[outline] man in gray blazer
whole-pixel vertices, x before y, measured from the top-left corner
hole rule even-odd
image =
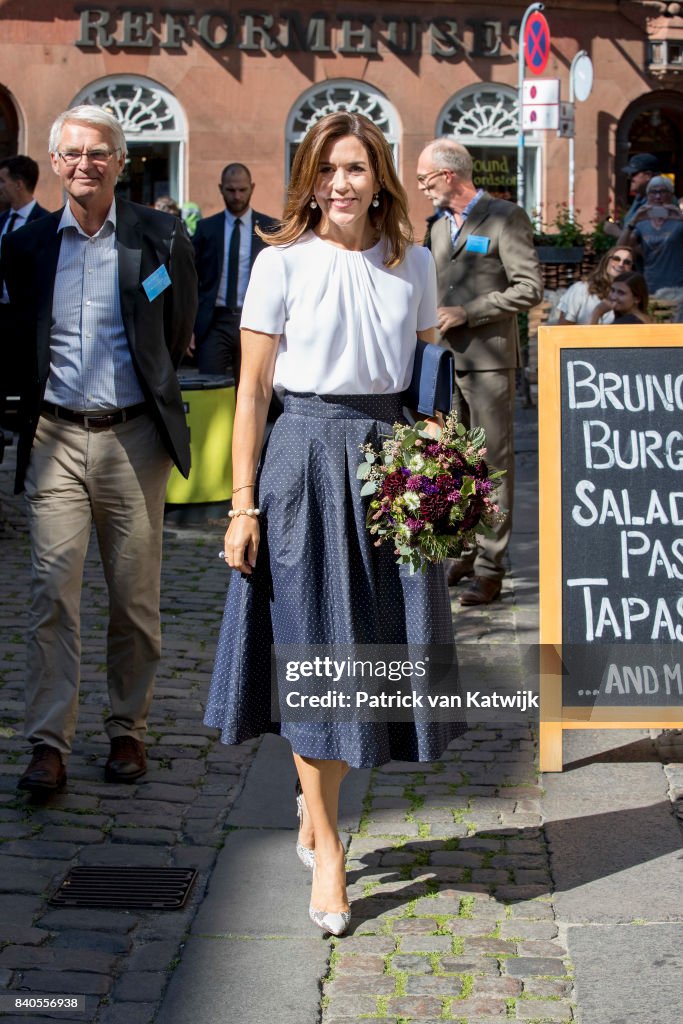
[[[543,289],[529,218],[521,208],[475,187],[472,180],[472,160],[466,149],[451,139],[443,138],[430,142],[419,157],[417,172],[418,186],[436,207],[446,212],[431,227],[430,246],[437,267],[439,328],[443,342],[453,350],[455,362],[455,408],[465,425],[479,425],[486,430],[489,464],[506,472],[495,500],[507,510],[504,521],[496,528],[494,538],[479,537],[477,546],[450,564],[449,585],[469,575],[473,577],[459,599],[462,605],[487,604],[499,595],[505,570],[504,559],[511,532],[514,476],[514,416],[515,370],[520,364],[517,315],[542,301]]]

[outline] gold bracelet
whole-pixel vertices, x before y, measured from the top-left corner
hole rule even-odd
[[[250,483],[252,484],[244,485],[239,486],[241,487],[233,488],[233,494],[236,493],[241,490],[244,489],[251,487],[253,488],[256,484]]]
[[[260,514],[260,509],[256,508],[248,508],[246,509],[241,509],[235,510],[231,509],[228,513],[228,518],[231,519],[244,515],[254,518],[258,517]]]

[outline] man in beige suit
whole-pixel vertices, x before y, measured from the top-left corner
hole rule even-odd
[[[494,198],[472,183],[472,159],[465,148],[447,137],[430,142],[418,159],[417,178],[420,189],[443,214],[432,224],[429,244],[435,260],[438,279],[439,327],[443,341],[453,350],[455,359],[455,407],[465,425],[479,425],[486,430],[489,464],[506,472],[495,500],[508,511],[492,538],[479,537],[477,546],[450,564],[449,585],[473,576],[459,599],[462,605],[481,605],[494,600],[501,591],[506,551],[511,531],[514,476],[514,419],[515,369],[520,363],[517,315],[540,302],[543,289],[529,218],[521,208],[507,201]]]

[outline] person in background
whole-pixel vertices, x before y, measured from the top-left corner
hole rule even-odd
[[[514,479],[514,423],[515,369],[521,364],[517,315],[540,303],[544,293],[530,219],[520,207],[506,200],[496,199],[472,183],[472,156],[450,137],[430,141],[418,159],[417,178],[419,188],[445,215],[432,222],[430,246],[437,268],[440,335],[444,344],[453,349],[455,368],[454,406],[464,426],[482,426],[486,432],[488,456],[492,465],[505,472],[496,500],[508,513],[490,537],[478,536],[476,547],[451,562],[448,579],[450,585],[473,575],[459,598],[462,605],[485,605],[499,596],[505,571],[505,558],[511,532]]]
[[[683,213],[675,200],[673,183],[666,176],[654,176],[649,182],[646,189],[646,201],[638,211],[632,222],[632,226],[625,229],[620,238],[620,244],[631,245],[642,257],[644,275],[651,298],[677,302],[678,306],[674,321],[683,323]]]
[[[652,319],[648,312],[649,296],[647,285],[644,276],[637,272],[627,272],[616,276],[612,282],[608,297],[600,302],[593,311],[591,323],[596,324],[600,323],[618,326],[632,324],[652,323]],[[605,319],[605,315],[610,312],[613,314],[611,322]]]
[[[651,180],[659,171],[659,159],[653,155],[648,153],[639,153],[632,156],[622,172],[629,176],[629,193],[633,198],[632,205],[624,216],[622,222],[622,229],[632,227],[636,216],[641,208],[646,202],[646,189]]]
[[[181,212],[180,208],[174,199],[170,196],[160,196],[154,201],[153,208],[159,211],[169,213],[176,217],[181,218]]]
[[[612,282],[621,273],[632,270],[634,265],[633,250],[624,246],[615,246],[602,255],[595,269],[585,281],[578,281],[567,290],[560,300],[557,307],[559,313],[558,324],[574,324],[581,325],[595,323],[592,317],[593,311],[600,302],[608,297]],[[611,310],[607,310],[601,318],[600,323],[612,323],[613,315]]]
[[[201,208],[195,202],[186,202],[181,208],[181,216],[188,234],[191,238],[195,235],[198,225],[202,218]]]
[[[12,305],[16,307],[15,334],[28,348],[20,385],[20,435],[17,455],[16,492],[25,490],[31,549],[32,575],[27,652],[25,735],[32,748],[31,760],[17,787],[38,795],[63,788],[78,715],[80,671],[80,608],[84,561],[94,523],[109,595],[106,670],[110,709],[103,722],[110,742],[104,780],[116,783],[132,783],[146,772],[144,736],[161,649],[160,578],[164,505],[167,481],[173,461],[186,476],[190,465],[189,435],[175,369],[188,344],[196,310],[196,280],[192,247],[178,218],[115,197],[115,186],[126,161],[126,140],[119,122],[101,107],[81,105],[65,111],[54,121],[49,138],[50,161],[67,198],[64,208],[4,237],[1,264]]]
[[[259,232],[268,232],[278,223],[269,216],[252,210],[250,204],[255,185],[247,167],[240,163],[231,163],[224,168],[219,187],[225,206],[225,211],[200,221],[193,237],[199,283],[199,304],[194,333],[197,363],[201,373],[224,375],[232,370],[236,385],[239,381],[240,359],[240,321],[243,303],[253,262],[266,245]]]
[[[34,195],[39,177],[39,168],[36,161],[25,155],[18,155],[0,160],[0,202],[8,208],[0,215],[0,246],[4,237],[47,215],[49,211],[36,202]],[[0,274],[0,360],[2,365],[0,391],[0,462],[3,455],[3,441],[2,428],[8,396],[17,394],[21,361],[25,354],[24,338],[15,337],[12,325],[13,312],[5,283]]]

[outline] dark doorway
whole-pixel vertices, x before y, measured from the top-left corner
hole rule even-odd
[[[173,188],[171,162],[175,155],[171,153],[171,145],[167,143],[129,143],[128,157],[117,187],[118,194],[129,200],[146,205],[152,205],[160,195],[173,195]]]

